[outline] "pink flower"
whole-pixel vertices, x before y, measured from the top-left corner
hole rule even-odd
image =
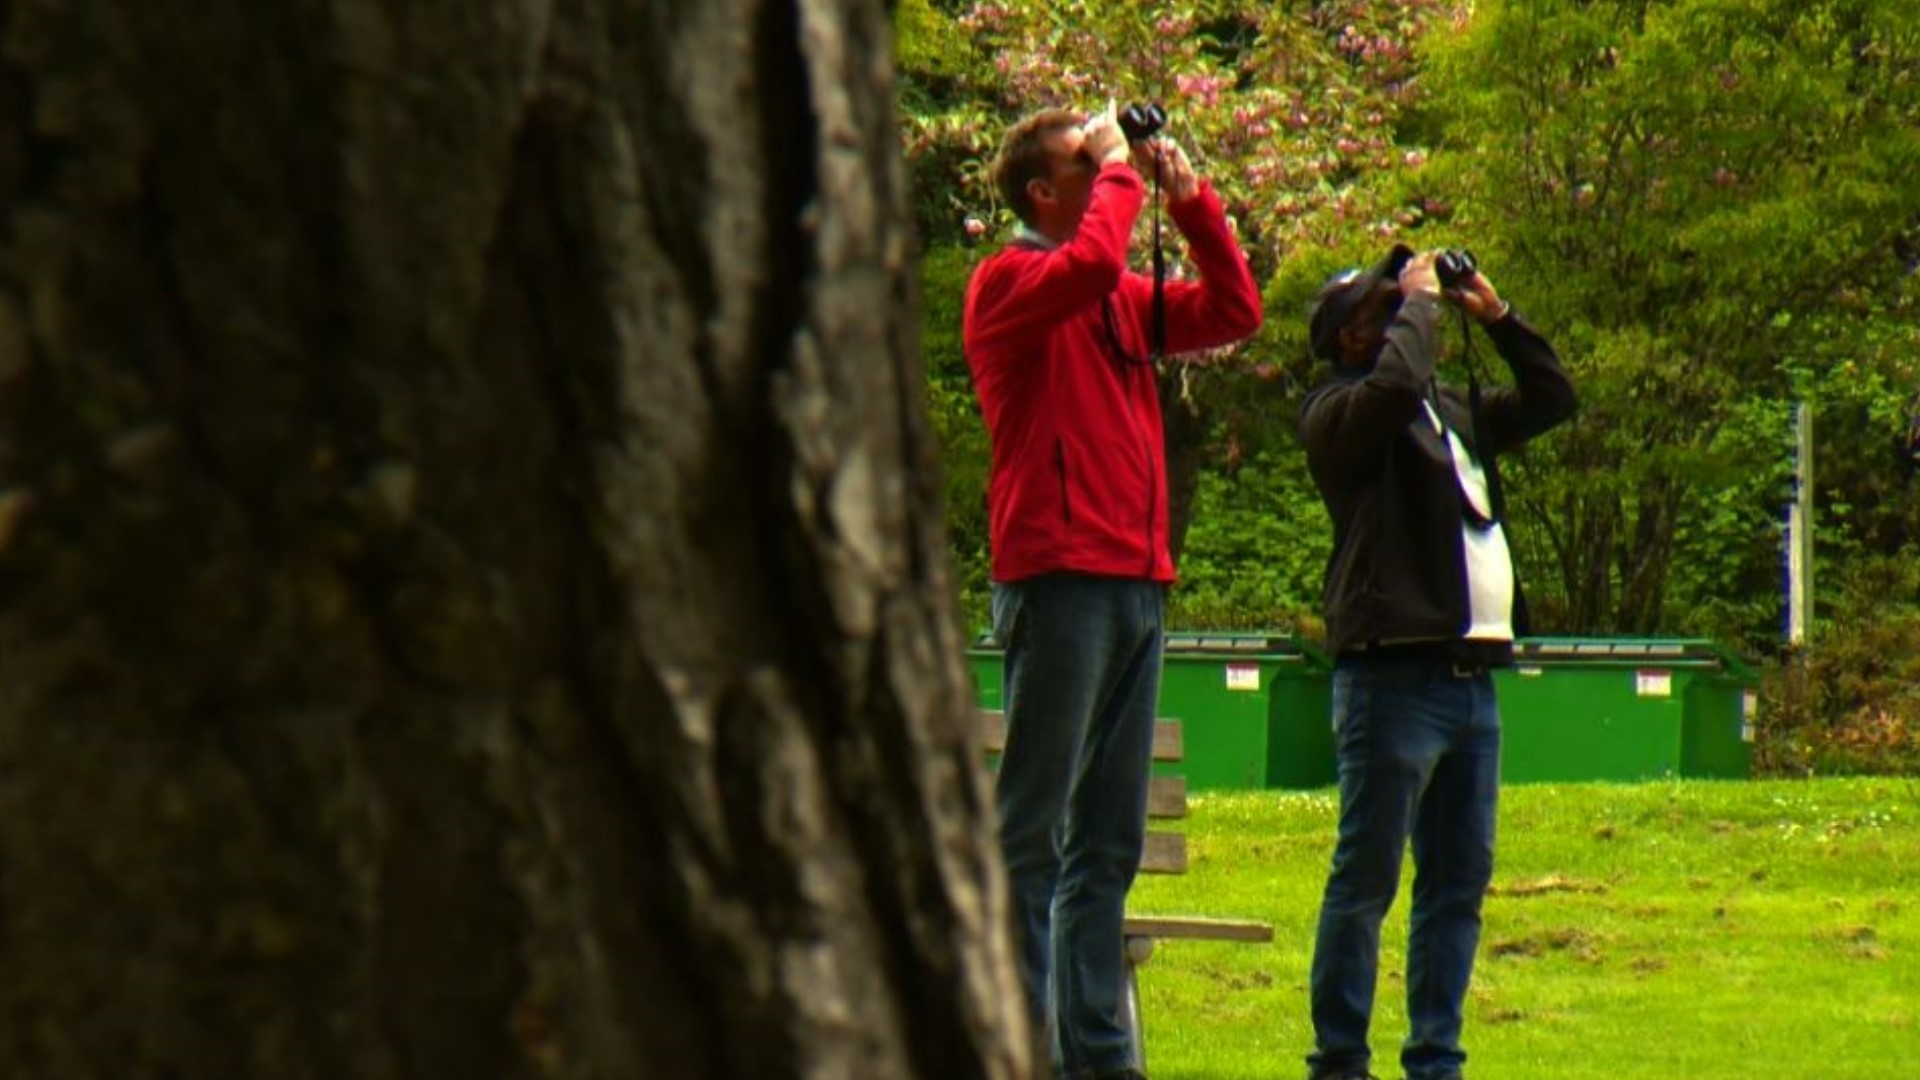
[[[986,224],[979,218],[974,216],[968,216],[964,222],[964,229],[967,236],[971,239],[979,239],[987,230]]]

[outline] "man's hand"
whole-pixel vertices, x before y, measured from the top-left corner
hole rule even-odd
[[[1160,187],[1170,202],[1181,202],[1196,196],[1200,189],[1200,180],[1180,145],[1171,140],[1159,137],[1132,144],[1132,159],[1136,169],[1144,176],[1153,177],[1157,174]]]
[[[1505,316],[1510,308],[1501,298],[1490,280],[1483,273],[1477,272],[1458,289],[1449,293],[1463,309],[1483,324],[1494,322]]]
[[[1082,149],[1094,162],[1097,167],[1127,160],[1129,153],[1128,144],[1120,128],[1110,102],[1108,110],[1096,115],[1082,126],[1083,140]]]
[[[1429,252],[1419,254],[1410,259],[1400,271],[1399,284],[1402,296],[1409,299],[1417,295],[1424,295],[1437,300],[1442,295],[1437,273],[1434,266],[1436,254]]]

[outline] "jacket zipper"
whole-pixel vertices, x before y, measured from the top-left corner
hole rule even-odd
[[[1055,466],[1059,486],[1061,510],[1065,523],[1072,524],[1072,517],[1070,491],[1064,446],[1062,442],[1056,440],[1055,451]]]
[[[1145,578],[1152,579],[1157,568],[1157,550],[1155,540],[1155,526],[1158,504],[1161,496],[1158,470],[1154,469],[1153,441],[1150,433],[1142,432],[1138,413],[1130,401],[1129,410],[1132,415],[1136,432],[1136,444],[1141,447],[1149,485],[1149,499],[1145,521]],[[1157,395],[1156,374],[1150,365],[1144,365],[1139,377],[1149,382],[1148,391]]]

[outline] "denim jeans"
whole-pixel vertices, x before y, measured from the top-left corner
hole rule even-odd
[[[1460,1070],[1466,1056],[1460,1045],[1463,1005],[1480,936],[1482,902],[1492,874],[1500,734],[1492,677],[1483,670],[1462,676],[1445,660],[1342,656],[1333,674],[1333,703],[1340,800],[1337,841],[1320,913],[1310,983],[1316,1050],[1306,1059],[1315,1074],[1365,1071],[1370,1061],[1368,1033],[1377,980],[1380,927],[1397,891],[1404,849],[1410,838],[1415,864],[1406,976],[1409,1031],[1400,1060],[1409,1080],[1435,1080]]]
[[[1164,587],[1155,582],[1051,574],[992,588],[994,635],[1004,648],[1004,703],[1009,732],[995,788],[1001,844],[1010,879],[1021,971],[1035,1032],[1053,1031],[1052,1053],[1066,1078],[1126,1068],[1132,1055],[1125,1010],[1124,905],[1144,844],[1146,800],[1163,649]]]

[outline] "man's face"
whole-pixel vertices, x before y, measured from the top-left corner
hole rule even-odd
[[[1387,331],[1399,309],[1403,298],[1397,282],[1390,279],[1377,282],[1356,304],[1341,334],[1343,359],[1350,364],[1362,365],[1370,363],[1376,358]]]
[[[1046,213],[1069,233],[1075,228],[1089,205],[1096,164],[1085,149],[1085,132],[1077,126],[1057,130],[1047,139],[1049,168],[1046,183],[1052,204],[1046,208]]]

